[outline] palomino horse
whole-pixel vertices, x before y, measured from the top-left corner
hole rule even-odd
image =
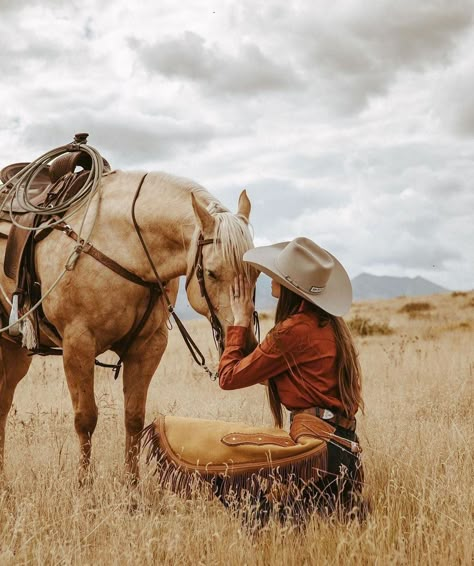
[[[254,283],[257,275],[242,263],[242,254],[253,245],[248,223],[251,205],[245,191],[240,195],[237,214],[232,214],[201,186],[191,181],[162,173],[149,173],[144,180],[135,209],[141,232],[162,281],[167,281],[166,290],[172,303],[176,300],[179,276],[188,275],[187,294],[190,304],[197,312],[210,318],[208,300],[212,306],[224,332],[233,321],[228,295],[230,285],[237,273],[244,273]],[[44,312],[49,322],[57,329],[60,339],[45,326],[41,328],[47,343],[63,348],[63,362],[75,416],[74,422],[80,445],[80,480],[86,479],[91,456],[91,443],[98,416],[94,395],[94,359],[107,350],[121,352],[123,340],[141,319],[148,304],[149,290],[118,275],[88,255],[82,253],[73,270],[68,272],[43,303]],[[96,220],[90,240],[96,248],[142,279],[152,282],[156,279],[132,224],[131,209],[135,191],[143,177],[142,173],[115,171],[102,177],[102,198],[95,197]],[[123,386],[125,410],[126,448],[126,468],[132,479],[138,478],[139,433],[143,428],[148,387],[167,344],[167,320],[169,313],[162,297],[155,305],[145,325],[124,356]],[[1,335],[0,370],[0,474],[3,470],[6,421],[16,386],[28,371],[31,359],[27,351]],[[54,231],[36,246],[36,270],[43,292],[52,286],[76,243],[60,231]],[[196,276],[195,261],[200,236],[214,242],[200,248],[208,301],[203,298]],[[2,288],[10,295],[14,290],[14,282],[6,277],[0,267]],[[251,328],[248,334],[249,348],[256,343]],[[4,257],[6,240],[0,240],[0,258]],[[3,308],[10,309],[2,296]]]

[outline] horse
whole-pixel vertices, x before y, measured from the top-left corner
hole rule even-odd
[[[154,283],[157,271],[169,300],[162,296],[154,304],[144,325],[123,354],[123,378],[125,437],[125,465],[127,474],[135,483],[139,477],[140,433],[143,429],[147,391],[167,345],[169,306],[175,304],[180,276],[187,276],[186,289],[188,301],[195,311],[212,321],[219,320],[224,339],[227,328],[233,321],[229,298],[229,288],[236,274],[244,274],[255,285],[257,274],[242,261],[243,253],[254,246],[249,225],[251,203],[245,191],[240,194],[237,213],[233,214],[202,186],[188,179],[161,172],[140,173],[116,170],[105,174],[101,180],[101,194],[93,196],[92,205],[96,214],[86,216],[84,227],[92,230],[90,241],[96,248],[143,281]],[[82,253],[72,270],[67,271],[49,296],[45,297],[42,306],[48,324],[40,323],[41,343],[62,348],[64,369],[74,412],[74,423],[79,442],[79,482],[89,479],[93,435],[98,419],[98,410],[94,396],[94,366],[96,357],[107,350],[120,353],[130,332],[142,320],[149,305],[149,290],[121,276],[89,255]],[[0,475],[4,474],[6,423],[16,387],[27,373],[32,359],[27,350],[4,334],[0,334]],[[65,232],[55,230],[36,244],[35,269],[43,293],[52,287],[76,244]],[[7,313],[10,307],[6,299],[14,292],[15,284],[0,269],[0,282],[4,292],[0,299]],[[132,203],[141,234],[152,260],[148,259],[132,222]],[[247,347],[250,351],[257,344],[253,330],[249,327]],[[81,219],[76,213],[69,222],[72,230]],[[0,264],[5,255],[5,238],[0,243]],[[141,191],[138,200],[133,201],[136,187]],[[197,268],[201,270],[201,282]]]

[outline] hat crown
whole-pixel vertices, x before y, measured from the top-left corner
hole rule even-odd
[[[352,301],[352,286],[348,275],[341,263],[331,254],[307,238],[299,237],[290,242],[286,241],[266,246],[256,247],[245,252],[243,259],[248,262],[283,286],[334,316],[342,316],[348,312]]]
[[[277,266],[286,279],[298,288],[312,294],[319,294],[323,292],[327,284],[335,265],[333,257],[327,252],[308,238],[299,237],[288,243],[288,245],[281,251],[276,260]]]

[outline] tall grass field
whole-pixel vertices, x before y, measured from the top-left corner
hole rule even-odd
[[[123,476],[124,436],[121,380],[114,381],[111,370],[96,369],[96,397],[100,413],[93,444],[93,483],[80,489],[77,480],[78,449],[70,400],[60,358],[35,358],[29,374],[18,387],[7,430],[6,451],[6,479],[0,486],[0,566],[15,564],[135,564],[252,565],[277,564],[471,565],[474,558],[474,291],[442,295],[356,303],[347,318],[356,337],[364,378],[365,414],[357,417],[366,471],[366,493],[374,508],[365,523],[345,523],[313,517],[303,529],[273,521],[257,534],[250,535],[238,517],[233,516],[218,502],[197,496],[187,501],[158,487],[152,468],[142,462],[140,486],[130,489]],[[192,361],[177,329],[172,329],[166,353],[151,385],[147,410],[147,423],[160,413],[271,425],[264,386],[257,386],[239,391],[222,391]],[[188,323],[193,336],[215,365],[217,360],[208,323],[202,320]],[[272,326],[271,314],[264,314],[262,323],[264,332]]]

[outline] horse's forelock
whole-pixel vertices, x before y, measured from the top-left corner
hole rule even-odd
[[[250,279],[256,276],[256,270],[242,259],[245,252],[254,247],[253,240],[248,219],[240,214],[234,214],[217,200],[211,200],[207,206],[207,211],[215,218],[214,239],[214,253],[220,253],[224,261],[232,266],[233,272],[244,275]],[[190,254],[194,258],[197,250],[197,238],[199,234],[199,229],[196,229],[191,245]],[[187,276],[189,276],[191,266],[189,266]],[[203,188],[201,192],[209,194]]]
[[[220,252],[225,262],[230,264],[234,272],[239,274],[243,274],[249,279],[255,275],[254,270],[251,266],[242,259],[245,252],[254,247],[252,236],[249,227],[247,219],[242,218],[241,215],[235,215],[229,212],[215,212],[213,215],[216,220],[214,232],[214,248],[216,252]]]

